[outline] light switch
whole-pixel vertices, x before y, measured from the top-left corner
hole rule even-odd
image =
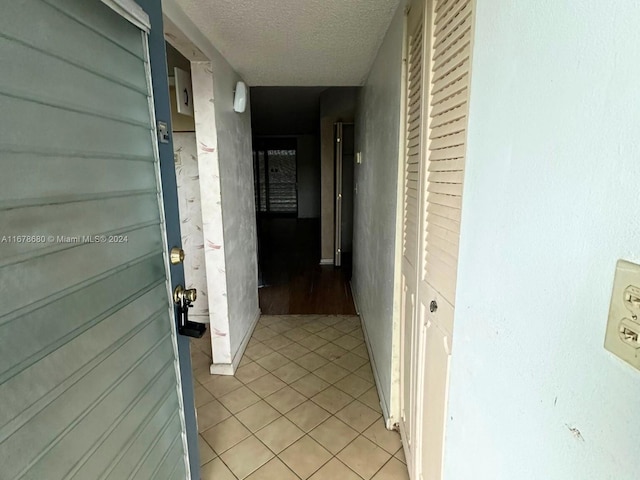
[[[360,152],[356,152],[355,156],[356,164],[361,164],[362,162],[362,153]]]
[[[605,340],[605,348],[640,371],[640,266],[620,259],[617,263]]]

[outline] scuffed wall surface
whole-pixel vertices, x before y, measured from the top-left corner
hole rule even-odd
[[[616,261],[621,257],[640,264],[640,222],[637,212],[640,180],[640,91],[637,84],[640,77],[640,4],[628,0],[567,2],[515,2],[511,0],[478,0],[472,71],[467,166],[463,199],[460,251],[444,476],[445,480],[474,479],[509,480],[631,480],[639,478],[640,373],[606,351],[603,345]]]
[[[356,151],[362,152],[362,164],[355,166],[355,181],[358,189],[355,196],[354,229],[354,270],[352,283],[355,297],[368,334],[385,404],[389,406],[391,402],[394,275],[398,170],[401,99],[401,83],[403,31],[404,18],[403,11],[399,8],[392,22],[366,82],[360,93],[356,118]]]
[[[217,62],[213,64],[215,101],[222,194],[222,204],[225,246],[231,351],[232,359],[256,318],[259,310],[258,304],[257,267],[257,245],[251,128],[249,98],[245,113],[239,114],[233,111],[233,94],[236,82],[241,78],[225,63]]]
[[[188,314],[191,320],[209,324],[209,313],[203,231],[202,226],[202,212],[200,194],[200,184],[195,133],[174,133],[173,138],[174,151],[177,157],[176,168],[176,175],[181,226],[182,247],[185,252],[184,267],[186,288],[198,288],[198,299]]]

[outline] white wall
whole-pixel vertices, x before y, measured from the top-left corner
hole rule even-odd
[[[402,5],[396,13],[365,84],[360,93],[356,115],[356,151],[362,151],[362,164],[355,166],[355,182],[358,189],[354,199],[354,242],[353,291],[370,343],[383,404],[388,409],[391,401],[394,274],[399,143],[400,113],[402,82],[401,76],[404,15]]]
[[[223,245],[210,246],[224,251],[226,280],[226,292],[228,312],[227,332],[220,330],[219,336],[227,335],[229,350],[222,361],[237,364],[244,345],[259,315],[257,287],[257,245],[253,182],[250,105],[243,114],[233,112],[233,99],[236,82],[241,79],[224,58],[187,17],[174,0],[163,0],[163,12],[169,21],[187,36],[211,63],[215,117],[206,123],[215,130],[215,142],[198,148],[217,149],[222,203]],[[211,315],[215,315],[215,307],[210,304]],[[220,372],[231,373],[229,369],[221,369]],[[214,294],[209,281],[210,295]],[[208,219],[202,218],[205,225]],[[201,128],[196,122],[196,129]],[[187,52],[180,52],[187,56]],[[216,354],[214,345],[214,359]]]
[[[640,263],[640,222],[637,210],[640,193],[640,47],[640,4],[627,0],[567,2],[544,1],[478,0],[472,77],[467,170],[465,184],[444,479],[539,480],[631,480],[639,478],[640,374],[604,350],[603,344],[615,264],[620,257]]]

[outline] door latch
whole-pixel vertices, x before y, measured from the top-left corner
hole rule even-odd
[[[178,332],[182,335],[197,338],[201,338],[206,331],[206,324],[194,322],[188,320],[188,309],[193,307],[193,303],[197,297],[197,293],[196,289],[185,289],[182,285],[178,285],[174,290],[173,295],[173,300],[177,307],[177,315],[179,319],[178,326]]]

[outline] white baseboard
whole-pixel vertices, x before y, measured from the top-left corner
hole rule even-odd
[[[210,373],[213,375],[234,375],[242,358],[259,320],[262,312],[258,310],[254,318],[250,327],[247,331],[238,349],[233,358],[232,363],[228,364],[212,364],[210,367]]]
[[[320,265],[334,265],[334,259],[332,258],[328,258],[330,259],[321,259],[320,261]]]
[[[376,387],[380,401],[380,405],[385,422],[386,429],[393,429],[395,421],[390,415],[390,409],[382,392],[380,377],[374,355],[371,345],[364,318],[358,307],[357,294],[353,287],[353,283],[351,282],[352,295],[354,299],[354,303],[359,314],[366,344],[374,377]]]

